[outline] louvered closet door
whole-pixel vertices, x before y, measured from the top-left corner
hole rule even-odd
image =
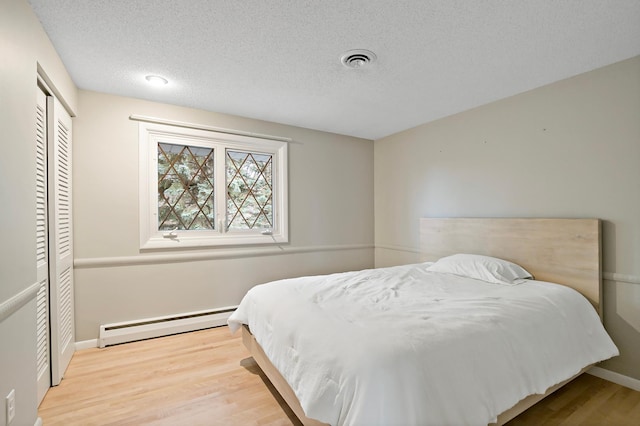
[[[72,211],[72,190],[71,186],[72,172],[72,133],[71,118],[55,97],[48,97],[48,114],[49,196],[49,250],[51,329],[51,379],[54,386],[59,384],[75,350],[74,325],[74,311]]]
[[[36,119],[36,239],[36,249],[37,281],[40,285],[37,295],[37,385],[38,405],[42,400],[51,384],[49,328],[49,283],[48,276],[49,272],[48,253],[47,218],[48,213],[47,204],[47,104],[46,95],[38,87],[37,92]]]

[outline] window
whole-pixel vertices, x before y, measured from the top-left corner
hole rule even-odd
[[[140,243],[142,249],[243,245],[287,242],[287,143],[282,141],[153,123],[140,123]]]

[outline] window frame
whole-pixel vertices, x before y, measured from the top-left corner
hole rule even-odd
[[[139,127],[139,150],[140,250],[233,246],[288,243],[288,163],[288,142],[257,137],[163,124],[140,122]],[[158,143],[163,143],[211,148],[214,150],[214,230],[186,230],[158,231]],[[272,154],[272,184],[273,228],[268,230],[261,228],[257,230],[227,230],[227,198],[226,155],[227,150],[256,153]]]

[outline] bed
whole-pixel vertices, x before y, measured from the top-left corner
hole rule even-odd
[[[600,221],[596,219],[503,219],[432,218],[420,220],[421,263],[378,269],[284,280],[253,287],[228,321],[232,331],[242,328],[243,341],[271,382],[304,425],[482,424],[506,422],[581,373],[590,366],[619,353],[601,324],[601,268]],[[473,275],[489,271],[490,277]],[[498,276],[492,267],[499,265]]]

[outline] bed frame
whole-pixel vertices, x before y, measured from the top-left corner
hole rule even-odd
[[[602,285],[601,266],[601,221],[596,219],[452,218],[425,218],[420,221],[421,261],[434,261],[444,256],[458,253],[479,254],[497,257],[517,263],[532,273],[537,280],[548,281],[572,287],[588,298],[602,318],[602,305],[600,299]],[[243,326],[243,341],[262,370],[292,410],[305,426],[319,426],[325,424],[306,417],[292,389],[266,356],[247,326]],[[496,424],[501,426],[587,370],[589,366],[573,377],[551,388],[543,395],[531,395],[500,415]]]

